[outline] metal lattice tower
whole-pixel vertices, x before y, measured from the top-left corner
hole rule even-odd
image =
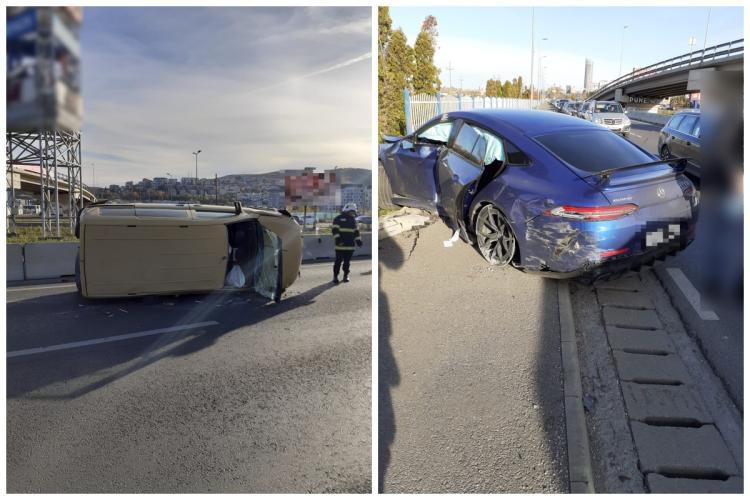
[[[11,208],[9,228],[14,233],[16,229],[16,210],[15,177],[20,178],[21,174],[15,167],[28,166],[39,167],[39,174],[41,217],[43,236],[55,234],[60,237],[60,209],[65,205],[70,216],[69,225],[72,230],[74,226],[74,216],[83,205],[83,197],[84,189],[82,180],[81,157],[81,132],[70,132],[62,130],[35,132],[6,132],[6,170],[9,181]],[[60,203],[60,191],[68,192],[67,203]]]
[[[16,233],[18,211],[16,190],[24,184],[35,192],[38,184],[42,237],[60,236],[61,212],[68,212],[70,229],[74,228],[76,212],[83,207],[84,199],[94,197],[83,187],[81,166],[80,45],[78,38],[82,11],[76,7],[8,7],[6,20],[8,35],[6,43],[9,64],[7,75],[9,90],[7,100],[6,169],[9,212],[8,217],[8,231]]]

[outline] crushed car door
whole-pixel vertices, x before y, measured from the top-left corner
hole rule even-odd
[[[258,248],[257,251],[257,263],[254,274],[252,287],[254,291],[263,296],[276,302],[280,301],[282,291],[283,264],[282,249],[282,240],[277,234],[265,228],[260,224],[256,224]]]
[[[439,122],[401,140],[394,155],[394,160],[398,179],[393,186],[394,192],[410,199],[430,205],[434,205],[436,201],[435,166],[439,152],[447,143],[451,134],[453,122]]]
[[[438,195],[438,208],[440,215],[444,217],[453,230],[461,230],[466,237],[465,214],[474,196],[485,182],[499,173],[505,163],[503,143],[501,139],[472,124],[461,122],[455,125],[460,128],[451,145],[442,152],[437,163]]]

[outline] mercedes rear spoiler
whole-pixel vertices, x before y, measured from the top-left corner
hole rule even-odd
[[[674,172],[681,173],[686,170],[688,162],[693,158],[685,157],[680,158],[676,158],[643,163],[619,167],[603,170],[587,176],[583,179],[588,179],[594,177],[599,177],[601,181],[606,180],[613,173],[622,171],[663,164],[668,164],[672,167]]]

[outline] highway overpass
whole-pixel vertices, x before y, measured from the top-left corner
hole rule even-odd
[[[661,99],[701,91],[701,76],[706,71],[742,71],[744,63],[744,38],[678,56],[638,69],[613,81],[589,95],[586,100],[616,100],[622,103],[634,105],[643,104],[657,104]]]

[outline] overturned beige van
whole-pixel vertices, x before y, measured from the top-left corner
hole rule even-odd
[[[83,297],[99,298],[206,292],[230,288],[252,290],[276,302],[298,276],[302,254],[302,235],[300,227],[286,212],[241,207],[237,202],[234,207],[190,204],[102,203],[89,206],[81,211],[76,229],[80,242],[79,256],[76,265],[76,283]],[[225,284],[228,275],[234,266],[239,266],[244,282],[241,286]]]

